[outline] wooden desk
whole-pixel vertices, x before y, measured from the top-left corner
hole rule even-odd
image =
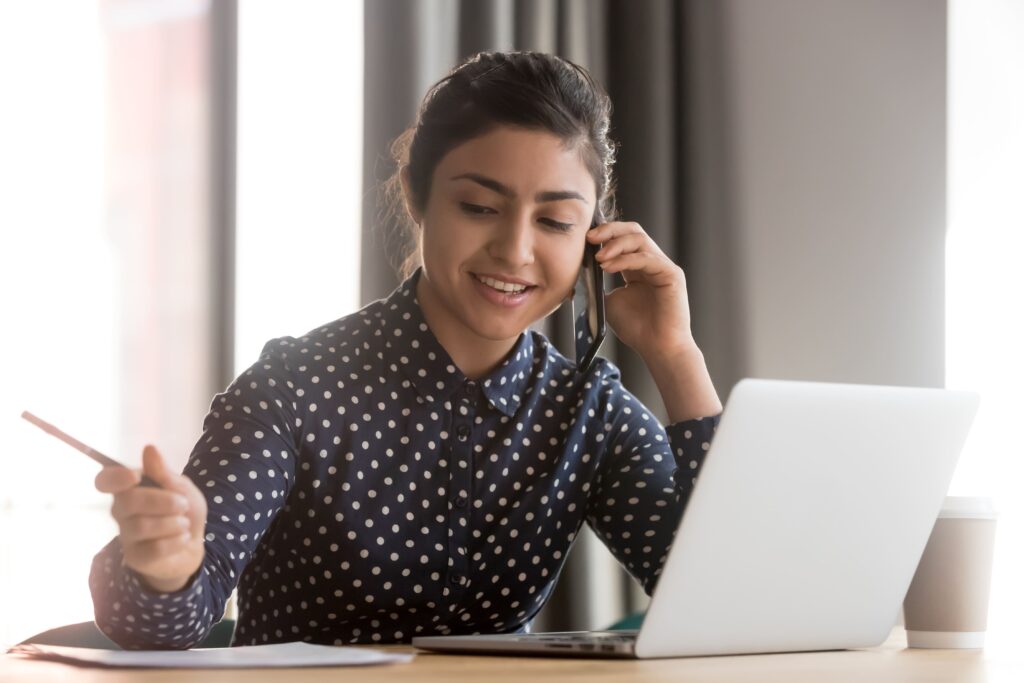
[[[744,681],[798,683],[881,683],[894,682],[1019,683],[1024,680],[1024,657],[1014,652],[927,650],[905,649],[905,633],[898,628],[884,645],[875,649],[808,653],[687,658],[639,661],[527,657],[492,657],[443,655],[420,652],[413,663],[347,670],[335,668],[241,670],[125,670],[89,669],[4,655],[0,660],[0,680],[4,683],[62,683],[71,675],[77,683],[191,682],[266,683],[335,683],[340,680],[428,682],[517,683],[580,681],[608,683],[683,682],[719,683]],[[409,646],[384,646],[388,650],[411,651]]]

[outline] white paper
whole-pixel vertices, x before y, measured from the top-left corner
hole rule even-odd
[[[87,666],[165,668],[265,668],[339,666],[360,666],[393,663],[407,663],[416,656],[411,653],[391,653],[373,649],[312,644],[304,642],[288,643],[220,648],[199,648],[187,650],[111,650],[30,644],[17,645],[8,651],[12,654],[23,654],[31,657]]]

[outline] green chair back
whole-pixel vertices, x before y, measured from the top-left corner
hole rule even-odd
[[[62,626],[39,633],[25,640],[23,644],[40,644],[101,649],[119,650],[123,649],[104,634],[95,623],[90,621]],[[208,648],[230,647],[235,625],[235,620],[225,619],[214,625],[209,634],[197,647]]]
[[[638,612],[626,616],[611,625],[607,630],[639,630],[643,622],[645,614],[644,612]]]

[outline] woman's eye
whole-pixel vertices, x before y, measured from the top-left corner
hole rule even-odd
[[[487,215],[496,214],[497,211],[489,207],[474,204],[467,202],[459,202],[460,206],[465,213],[472,215]],[[573,227],[573,223],[565,223],[548,218],[541,218],[539,221],[559,232],[569,232]]]
[[[559,231],[567,232],[571,230],[574,224],[568,223],[564,223],[550,219],[541,219],[544,223]]]
[[[461,202],[460,205],[466,213],[475,214],[487,214],[494,213],[494,210],[486,207],[465,202]]]

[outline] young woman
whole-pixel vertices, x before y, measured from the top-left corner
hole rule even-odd
[[[301,640],[329,644],[401,642],[418,635],[522,630],[547,599],[581,525],[587,521],[648,593],[652,591],[722,408],[691,332],[684,274],[635,223],[611,221],[613,144],[608,139],[610,101],[583,69],[554,56],[532,53],[483,53],[460,65],[427,93],[414,126],[394,146],[399,166],[392,183],[412,223],[416,241],[399,286],[387,298],[300,336],[269,341],[260,359],[214,399],[202,433],[181,475],[170,472],[154,446],[145,447],[143,468],[162,488],[139,488],[139,471],[107,468],[97,478],[97,489],[113,494],[119,533],[95,558],[90,578],[97,623],[108,636],[127,648],[186,648],[198,644],[221,615],[232,589],[239,587],[235,645]],[[587,241],[603,245],[596,258],[606,273],[621,272],[627,285],[607,294],[607,320],[617,337],[641,354],[657,381],[671,421],[665,428],[622,385],[617,367],[599,358],[584,375],[529,325],[547,316],[571,295]]]

